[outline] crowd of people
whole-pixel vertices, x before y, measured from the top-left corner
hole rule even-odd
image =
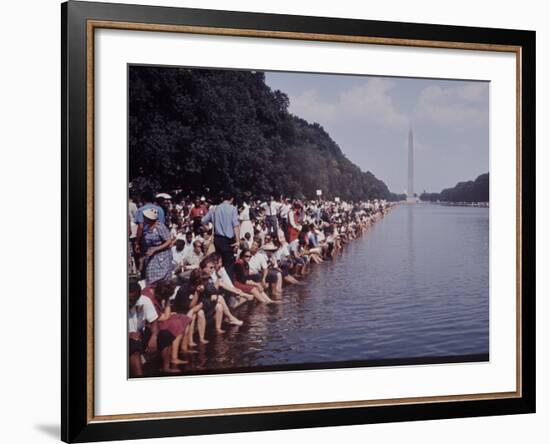
[[[276,195],[262,201],[250,198],[237,203],[230,193],[223,194],[216,202],[204,196],[193,198],[145,192],[140,197],[130,196],[128,217],[129,237],[129,292],[128,305],[130,377],[144,376],[144,362],[152,357],[160,355],[161,373],[181,373],[195,349],[208,343],[209,334],[224,334],[224,325],[242,326],[243,321],[235,316],[240,305],[253,303],[282,304],[283,287],[289,285],[302,285],[312,266],[334,258],[353,240],[361,236],[394,205],[383,200],[348,202],[333,200],[301,200]]]

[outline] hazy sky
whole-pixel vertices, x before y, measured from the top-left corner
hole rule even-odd
[[[290,112],[310,122],[316,122],[323,126],[347,157],[365,171],[369,171],[386,183],[391,191],[401,194],[407,187],[408,130],[412,128],[414,136],[415,160],[415,192],[420,193],[426,191],[438,192],[461,181],[472,180],[482,173],[489,172],[489,82],[420,79],[385,77],[284,73],[266,72],[266,83],[273,89],[278,89],[286,93],[290,100]]]

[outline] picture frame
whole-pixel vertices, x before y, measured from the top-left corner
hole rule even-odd
[[[68,1],[61,6],[62,40],[62,277],[62,407],[61,426],[62,440],[66,442],[82,442],[329,426],[528,413],[535,412],[535,90],[535,32],[525,31],[313,17]],[[516,124],[515,139],[516,155],[515,186],[516,267],[515,372],[515,391],[356,400],[339,400],[323,402],[170,411],[140,412],[129,414],[97,415],[95,368],[98,351],[95,346],[96,312],[94,293],[99,277],[94,273],[97,232],[94,219],[98,196],[95,191],[103,177],[95,169],[94,142],[97,138],[94,99],[97,86],[94,82],[95,60],[94,34],[100,29],[139,32],[144,39],[152,32],[281,40],[285,42],[301,41],[405,47],[414,49],[463,50],[514,54],[516,70]]]

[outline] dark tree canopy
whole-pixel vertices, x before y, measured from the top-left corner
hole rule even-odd
[[[489,202],[489,173],[486,173],[479,176],[473,181],[459,182],[455,187],[442,190],[441,193],[424,193],[420,196],[421,200],[428,201],[457,202]]]
[[[263,72],[132,66],[129,71],[129,178],[135,191],[149,187],[156,191],[181,190],[185,193],[216,193],[222,190],[228,190],[238,195],[249,192],[257,196],[280,194],[298,198],[315,198],[317,188],[323,190],[323,196],[329,198],[338,197],[348,200],[397,197],[390,193],[386,185],[369,172],[365,172],[346,158],[339,147],[318,123],[312,124],[288,112],[289,98],[280,91],[273,91],[267,86]]]

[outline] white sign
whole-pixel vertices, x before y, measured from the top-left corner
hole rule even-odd
[[[317,196],[321,196],[322,194],[322,190],[317,190],[316,192]]]

